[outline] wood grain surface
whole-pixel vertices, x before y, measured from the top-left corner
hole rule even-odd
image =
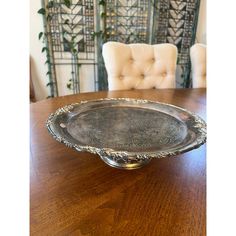
[[[184,154],[174,157],[159,159],[154,159],[146,166],[140,169],[128,171],[116,169],[107,165],[96,155],[75,151],[56,141],[50,136],[45,126],[45,122],[49,115],[61,106],[83,100],[111,97],[117,98],[122,97],[146,99],[169,103],[185,108],[196,113],[206,120],[206,89],[170,89],[166,90],[140,90],[86,93],[50,99],[30,104],[30,151],[31,155],[30,170],[30,235],[85,235],[104,236],[108,235],[161,236],[206,236],[206,163],[205,159],[206,145]]]

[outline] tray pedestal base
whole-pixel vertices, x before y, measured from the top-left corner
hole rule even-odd
[[[124,158],[125,159],[119,158],[117,161],[115,158],[108,156],[100,156],[101,159],[107,164],[112,167],[118,168],[121,169],[131,170],[140,168],[146,165],[150,162],[152,158],[142,159],[136,160],[138,159],[133,159],[132,157]]]

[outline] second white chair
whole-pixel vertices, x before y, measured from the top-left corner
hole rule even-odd
[[[192,72],[192,87],[195,88],[205,88],[206,86],[206,45],[197,43],[199,44],[194,44],[190,49],[190,53]]]
[[[154,45],[142,44],[126,44],[115,42],[108,42],[103,45],[103,56],[105,64],[106,69],[108,74],[108,86],[109,90],[122,90],[139,89],[162,88],[176,88],[176,83],[175,79],[177,56],[177,47],[172,44],[158,44]]]

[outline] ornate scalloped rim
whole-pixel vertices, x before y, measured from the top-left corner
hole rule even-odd
[[[204,120],[194,113],[189,111],[185,109],[171,104],[158,102],[149,100],[138,99],[126,98],[102,98],[102,99],[82,101],[78,103],[74,103],[65,106],[56,110],[55,113],[51,113],[46,122],[46,126],[49,132],[53,137],[53,138],[71,148],[73,148],[79,151],[86,151],[94,154],[98,154],[100,156],[107,156],[111,157],[115,161],[122,160],[127,163],[129,162],[128,157],[132,157],[132,160],[139,161],[146,159],[155,158],[162,158],[166,157],[175,156],[197,148],[206,142],[206,124]],[[91,146],[84,146],[73,144],[68,141],[64,138],[59,135],[54,133],[51,129],[50,126],[54,117],[58,116],[64,113],[68,113],[76,106],[90,102],[107,101],[115,101],[130,101],[134,102],[138,104],[143,103],[155,103],[172,107],[176,108],[185,112],[189,114],[194,117],[195,123],[194,127],[197,131],[199,133],[199,137],[190,145],[186,147],[180,148],[179,150],[172,152],[165,151],[167,152],[162,151],[158,152],[142,153],[132,153],[124,151],[116,151],[112,149],[108,148],[98,148]]]

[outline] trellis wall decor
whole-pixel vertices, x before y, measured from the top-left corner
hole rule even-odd
[[[126,43],[146,43],[150,35],[149,28],[148,26],[151,20],[150,16],[152,7],[151,1],[110,1],[112,0],[106,2],[106,25],[108,30],[109,40],[114,41],[118,41]]]
[[[191,65],[190,61],[189,52],[190,47],[194,44],[195,40],[198,17],[200,4],[200,0],[181,0],[177,1],[171,0],[162,0],[157,3],[157,12],[154,19],[154,30],[153,39],[152,43],[171,43],[176,45],[178,49],[178,66],[177,68],[181,76],[177,82],[177,86],[182,87],[190,87],[191,85],[190,75]]]
[[[107,77],[102,56],[102,44],[107,41],[116,41],[126,43],[146,43],[150,44],[165,43],[171,43],[177,45],[179,54],[178,59],[178,72],[180,75],[176,82],[178,87],[191,87],[189,50],[191,46],[195,41],[196,30],[200,0],[160,0],[158,1],[146,0],[56,0],[50,1],[46,0],[42,0],[42,8],[38,12],[43,15],[45,32],[39,33],[39,38],[43,36],[46,46],[41,50],[47,53],[48,72],[50,92],[52,97],[72,93],[77,93],[83,91],[107,90]]]

